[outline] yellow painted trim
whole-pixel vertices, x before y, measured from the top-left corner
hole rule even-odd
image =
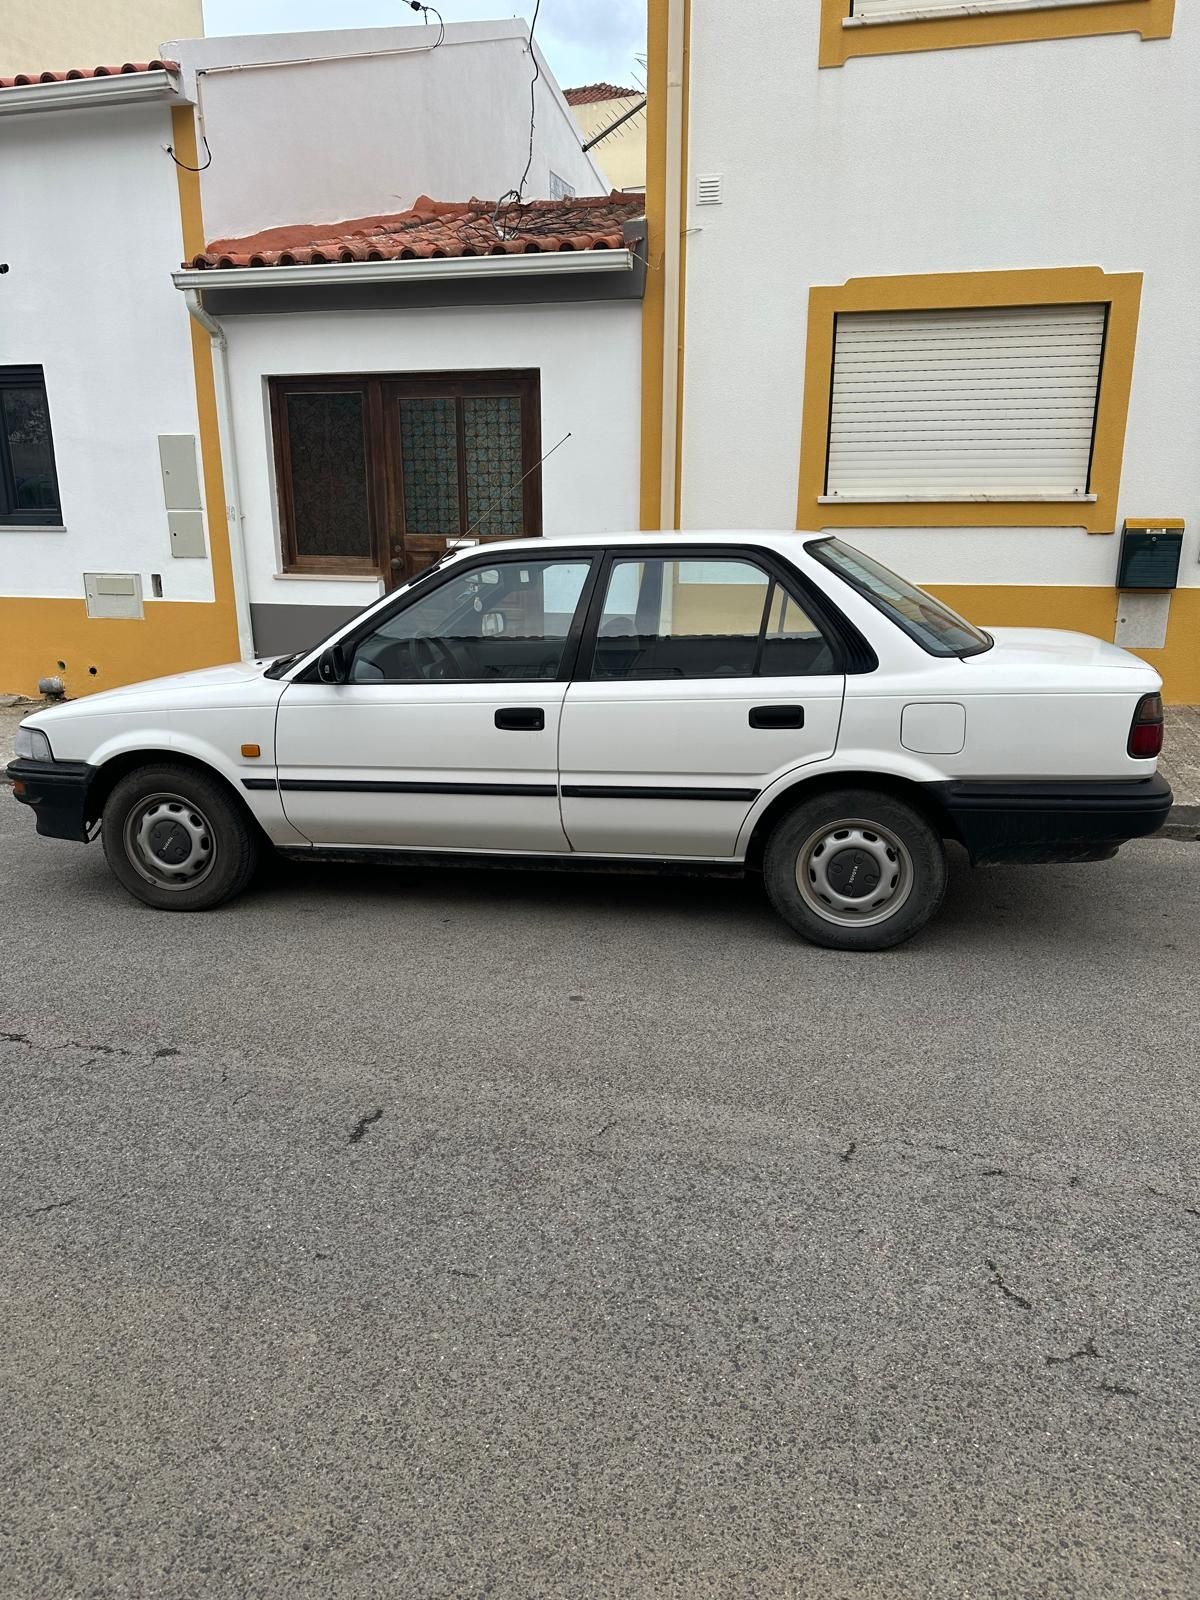
[[[1090,4],[1085,0],[1065,8],[881,23],[854,28],[843,27],[843,22],[851,13],[851,0],[822,0],[819,64],[822,68],[839,67],[852,57],[893,54],[1134,32],[1146,40],[1170,38],[1172,32],[1176,0],[1126,0],[1120,4]]]
[[[219,659],[235,659],[240,655],[227,510],[210,339],[189,316],[201,457],[215,598],[216,628],[228,644]],[[188,259],[204,250],[205,241],[199,175],[176,164],[184,259]],[[178,159],[192,167],[200,165],[193,107],[172,107],[172,141]]]
[[[676,351],[676,420],[674,498],[674,528],[681,527],[683,467],[684,387],[689,191],[690,176],[689,159],[690,79],[691,0],[683,0],[684,14],[682,113],[681,126],[679,234],[678,315]]]
[[[1142,286],[1141,273],[1109,274],[1096,267],[857,278],[839,286],[816,286],[810,292],[800,465],[797,527],[804,529],[881,526],[1070,526],[1101,534],[1115,531]],[[1064,304],[1098,302],[1110,305],[1097,412],[1091,490],[1097,496],[1095,504],[1043,502],[820,504],[826,476],[836,317],[839,313]]]
[[[641,441],[639,500],[641,529],[657,529],[661,521],[662,469],[662,435],[664,388],[665,287],[663,269],[666,236],[667,99],[669,0],[661,0],[647,9],[647,139],[646,168],[647,269],[642,311]]]
[[[1014,586],[925,584],[927,589],[978,626],[1021,626],[1066,629],[1086,633],[1111,641],[1116,628],[1117,596],[1115,589],[1095,586]],[[1172,592],[1166,646],[1158,650],[1134,650],[1164,677],[1164,698],[1171,704],[1200,704],[1200,588],[1181,588]]]
[[[1135,530],[1161,529],[1179,531],[1185,529],[1186,525],[1185,519],[1179,518],[1127,518],[1123,519],[1125,528]]]
[[[210,602],[146,601],[144,619],[89,619],[84,599],[9,597],[0,597],[0,690],[34,696],[39,678],[56,675],[64,680],[68,695],[73,698],[162,675],[220,664],[238,657],[236,631],[224,610]]]

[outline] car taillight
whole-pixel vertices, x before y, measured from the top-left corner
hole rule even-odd
[[[1127,748],[1130,756],[1136,759],[1153,759],[1161,753],[1163,745],[1163,706],[1160,694],[1147,694],[1141,698],[1135,711],[1130,730]]]

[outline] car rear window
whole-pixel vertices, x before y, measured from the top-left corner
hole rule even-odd
[[[994,643],[987,633],[977,628],[921,589],[897,575],[871,557],[833,537],[808,545],[808,552],[845,581],[930,654],[941,657],[963,657],[987,651]]]

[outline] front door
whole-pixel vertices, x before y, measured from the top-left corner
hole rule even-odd
[[[557,744],[566,680],[592,559],[588,552],[534,560],[507,552],[502,560],[453,567],[437,586],[400,604],[347,646],[347,683],[290,683],[279,702],[276,743],[281,799],[288,820],[313,844],[457,850],[567,852],[557,794]]]
[[[381,385],[388,466],[387,477],[385,583],[394,589],[419,574],[444,554],[448,544],[529,537],[541,533],[537,374],[510,373],[473,376],[418,376],[389,378]]]
[[[611,556],[600,579],[602,599],[564,705],[560,743],[560,774],[564,828],[573,849],[585,853],[719,858],[733,856],[740,828],[759,793],[784,772],[831,755],[836,746],[845,683],[834,648],[792,589],[752,557],[699,550],[686,556],[659,558],[638,551]]]

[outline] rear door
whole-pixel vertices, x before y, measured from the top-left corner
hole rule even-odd
[[[845,683],[835,642],[823,631],[782,567],[757,552],[696,547],[663,554],[661,546],[611,552],[606,559],[562,716],[559,758],[563,824],[572,849],[587,854],[731,857],[743,821],[760,792],[780,774],[831,755],[836,747]]]

